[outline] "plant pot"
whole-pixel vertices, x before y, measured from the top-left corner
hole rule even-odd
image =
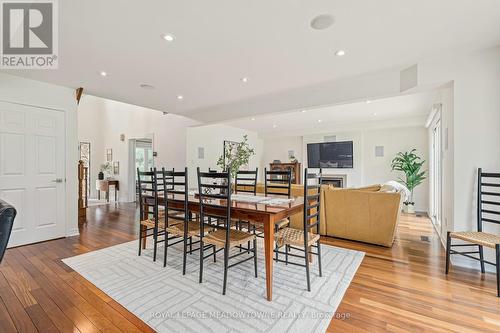
[[[415,213],[414,204],[404,204],[404,212],[409,214],[413,214]]]
[[[98,180],[104,180],[104,174],[102,171],[98,173]]]

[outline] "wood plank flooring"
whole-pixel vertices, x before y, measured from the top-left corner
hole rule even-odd
[[[328,332],[422,332],[426,331],[447,332],[500,332],[500,301],[496,296],[494,274],[483,276],[475,270],[453,268],[449,276],[444,275],[444,252],[427,218],[404,216],[398,228],[397,239],[392,249],[329,238],[323,238],[324,243],[364,251],[366,256],[337,311],[338,317],[331,322]],[[140,320],[60,261],[64,258],[125,242],[137,238],[136,217],[138,213],[133,204],[111,204],[89,208],[87,222],[80,227],[80,236],[40,243],[8,250],[0,267],[0,332],[152,332],[153,330]],[[420,236],[427,236],[429,241],[422,240]]]

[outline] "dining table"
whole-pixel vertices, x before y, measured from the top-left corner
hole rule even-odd
[[[231,219],[243,221],[247,221],[252,224],[263,225],[266,284],[266,293],[268,301],[272,301],[273,289],[273,254],[274,244],[275,222],[293,215],[302,212],[304,205],[304,197],[292,197],[284,203],[282,199],[278,204],[272,203],[272,199],[270,204],[260,200],[263,194],[257,194],[254,196],[248,196],[248,200],[231,200]],[[224,215],[226,207],[226,200],[214,199],[211,204],[215,205],[205,209],[206,213],[212,215]],[[174,209],[183,209],[185,200],[183,194],[168,194],[168,207]],[[199,214],[200,210],[199,196],[194,194],[188,196],[188,208],[189,212]],[[165,206],[165,196],[158,196],[158,206]],[[143,238],[142,248],[146,248],[146,237]],[[141,224],[141,232],[145,232],[143,227]],[[275,196],[266,196],[271,199]],[[148,211],[146,206],[144,212]],[[145,205],[148,205],[147,200]]]

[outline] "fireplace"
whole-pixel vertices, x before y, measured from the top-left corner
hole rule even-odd
[[[346,187],[347,183],[347,175],[339,175],[323,174],[323,184],[328,185],[332,185],[333,187],[342,188]]]

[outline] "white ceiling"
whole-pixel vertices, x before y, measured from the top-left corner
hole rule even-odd
[[[182,114],[193,114],[218,105],[223,105],[324,82],[386,69],[408,66],[423,58],[446,52],[477,49],[497,45],[500,41],[500,1],[496,0],[315,0],[222,0],[210,1],[188,0],[179,1],[167,0],[133,1],[107,0],[87,0],[83,1],[59,1],[61,13],[60,26],[60,65],[58,70],[8,71],[13,74],[75,88],[82,86],[90,94],[156,109]],[[311,29],[309,25],[312,18],[323,13],[333,14],[336,22],[330,29],[319,31]],[[172,33],[177,39],[169,44],[161,38],[162,33]],[[347,50],[347,56],[337,58],[333,53],[341,48]],[[148,90],[138,87],[143,83],[153,85],[156,89]],[[97,74],[104,70],[110,74],[105,79]],[[240,82],[241,77],[249,77],[249,83]],[[176,100],[179,93],[185,97],[182,101]]]
[[[384,126],[390,126],[391,121],[397,120],[409,122],[423,126],[435,100],[436,92],[425,92],[417,94],[406,95],[362,102],[324,107],[284,113],[251,117],[228,122],[225,124],[257,132],[262,136],[301,135],[309,133],[326,132],[330,130],[352,126],[365,126],[369,123],[380,123]]]

